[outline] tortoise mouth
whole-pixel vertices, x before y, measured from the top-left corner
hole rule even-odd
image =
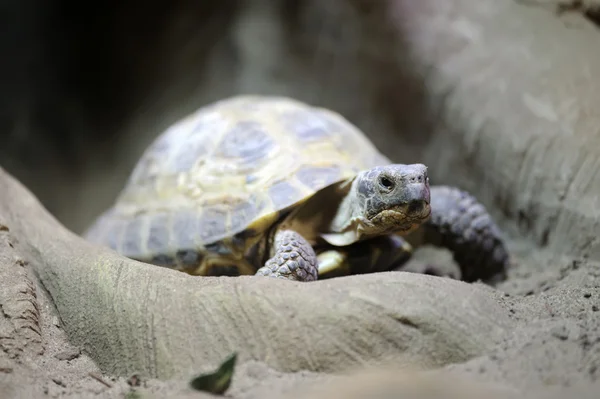
[[[423,223],[428,220],[431,214],[431,207],[428,201],[424,200],[416,200],[405,203],[380,211],[369,218],[370,223],[374,228],[379,230],[383,233],[400,232],[405,232],[407,233],[416,229]]]

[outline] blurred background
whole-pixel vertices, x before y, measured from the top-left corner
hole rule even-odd
[[[397,162],[423,161],[421,149],[428,139],[428,122],[433,111],[426,102],[427,94],[422,71],[412,66],[410,50],[398,28],[400,19],[409,18],[399,2],[383,0],[236,0],[110,1],[91,4],[69,0],[3,0],[0,45],[2,56],[0,79],[0,165],[22,181],[64,225],[80,234],[100,212],[112,203],[145,147],[170,124],[201,106],[221,98],[242,93],[286,95],[339,112],[363,129],[383,152]]]

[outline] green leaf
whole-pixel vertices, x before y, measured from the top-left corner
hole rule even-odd
[[[223,395],[230,386],[234,371],[237,358],[237,353],[234,353],[222,363],[216,371],[209,373],[201,374],[191,380],[190,384],[193,389],[219,395]]]
[[[125,395],[125,399],[141,399],[142,397],[142,396],[139,392],[135,390],[131,390]]]

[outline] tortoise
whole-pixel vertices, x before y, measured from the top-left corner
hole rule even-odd
[[[129,258],[202,276],[226,276],[255,275],[307,281],[353,274],[398,270],[411,257],[414,245],[429,243],[451,249],[467,280],[484,279],[503,272],[509,257],[498,228],[484,207],[470,194],[455,187],[429,185],[428,168],[423,164],[394,164],[358,128],[338,113],[282,96],[239,95],[205,105],[169,127],[155,139],[142,155],[113,206],[100,215],[84,235],[89,241],[106,246]]]

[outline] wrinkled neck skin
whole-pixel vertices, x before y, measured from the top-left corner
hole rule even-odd
[[[360,205],[360,200],[358,197],[358,191],[356,187],[357,179],[353,179],[341,184],[344,188],[349,187],[334,215],[326,232],[320,236],[331,245],[340,246],[350,245],[363,239],[368,238],[366,233],[369,231],[369,221],[362,216]]]
[[[358,191],[355,186],[357,181],[356,179],[346,182],[350,187],[350,188],[344,197],[334,217],[333,218],[329,228],[329,233],[340,234],[346,233],[353,231],[361,230],[362,222],[361,214],[359,204]]]

